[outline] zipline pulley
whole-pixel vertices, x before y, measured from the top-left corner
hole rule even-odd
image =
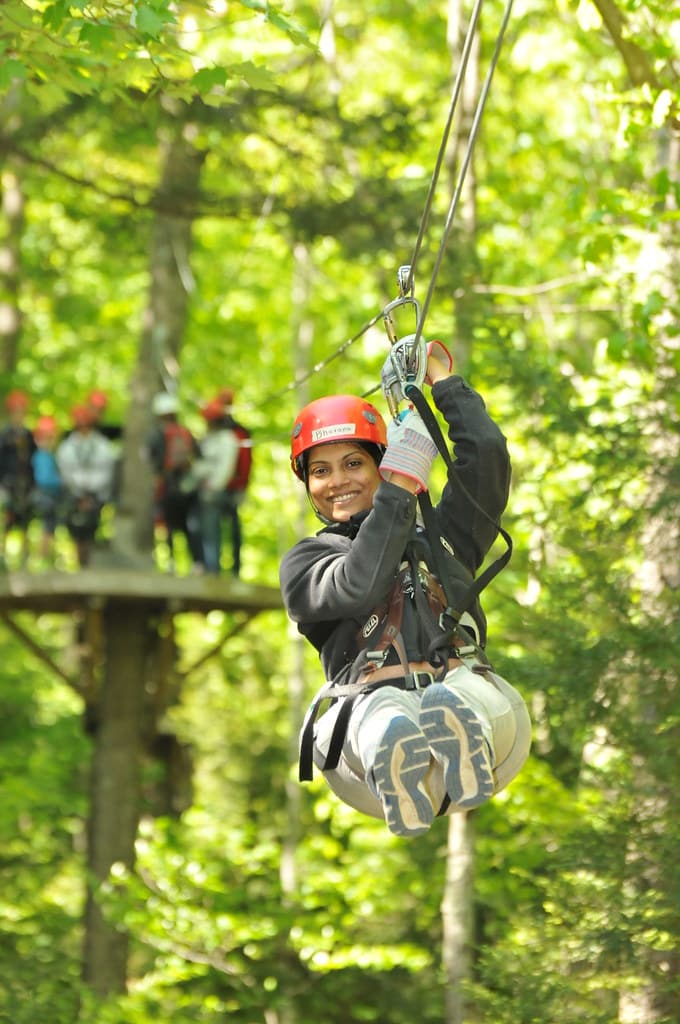
[[[414,295],[414,285],[410,264],[399,267],[397,274],[399,296],[384,307],[382,316],[390,343],[391,373],[388,369],[383,371],[382,388],[391,414],[395,420],[399,420],[399,403],[406,399],[405,389],[408,384],[422,389],[427,367],[427,357],[426,344],[422,338],[418,338],[418,325],[420,318],[420,306]],[[416,324],[416,331],[399,338],[393,314],[395,310],[412,305],[415,314]]]

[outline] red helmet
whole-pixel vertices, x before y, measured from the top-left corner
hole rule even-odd
[[[88,397],[87,404],[98,410],[104,410],[108,404],[108,397],[102,390],[93,390]]]
[[[386,425],[380,413],[373,405],[361,398],[349,395],[334,395],[315,400],[302,409],[295,421],[291,437],[291,465],[294,472],[300,479],[304,479],[301,456],[314,446],[333,441],[354,440],[368,442],[383,446],[387,444]]]
[[[34,434],[39,437],[51,437],[56,435],[58,430],[56,419],[51,416],[43,416],[38,419],[34,430]]]
[[[71,415],[73,422],[76,427],[84,427],[91,426],[94,424],[96,417],[94,410],[89,406],[85,405],[77,405],[71,411]]]
[[[201,408],[201,413],[205,420],[209,422],[219,420],[223,418],[225,414],[224,405],[219,399],[213,399]]]
[[[5,405],[8,411],[17,411],[19,410],[26,411],[29,405],[29,399],[25,392],[18,390],[14,390],[9,392],[5,399]]]

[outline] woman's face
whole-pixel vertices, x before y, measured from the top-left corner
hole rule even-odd
[[[316,446],[309,452],[307,486],[312,501],[315,507],[324,518],[337,522],[348,521],[352,515],[372,508],[374,494],[381,480],[375,461],[365,449],[353,442],[331,442]]]

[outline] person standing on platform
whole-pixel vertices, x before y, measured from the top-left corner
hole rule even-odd
[[[240,572],[241,535],[236,495],[229,492],[228,487],[235,474],[239,457],[239,438],[220,398],[215,398],[200,409],[207,426],[207,432],[200,442],[200,457],[193,470],[198,487],[199,510],[205,569],[209,573],[216,574],[221,571],[222,537],[222,526],[225,519],[229,521],[231,532],[232,556],[232,574],[237,577]]]
[[[33,433],[36,447],[32,457],[32,464],[34,483],[32,499],[34,511],[42,526],[40,545],[40,557],[45,565],[52,565],[54,557],[54,543],[56,528],[60,520],[64,495],[64,488],[55,455],[59,434],[56,420],[50,416],[44,416],[39,418]]]
[[[73,430],[61,442],[56,451],[56,459],[66,492],[66,526],[76,546],[79,566],[83,569],[89,565],[103,507],[111,498],[113,486],[116,458],[115,448],[109,440],[94,427],[95,422],[91,408],[86,405],[79,405],[72,409]]]
[[[155,476],[156,516],[164,528],[169,558],[169,571],[173,572],[175,568],[175,538],[177,533],[183,534],[186,540],[194,572],[200,572],[204,569],[196,490],[192,477],[192,469],[199,454],[198,443],[188,428],[179,422],[179,404],[176,396],[165,391],[155,396],[151,408],[157,420],[148,439],[148,452]]]
[[[2,508],[2,538],[0,552],[0,568],[7,568],[7,542],[10,532],[17,528],[21,534],[20,563],[22,568],[26,566],[28,558],[28,527],[32,514],[31,495],[33,488],[33,473],[31,461],[35,447],[34,434],[24,425],[29,405],[29,398],[23,391],[15,390],[6,395],[5,404],[8,415],[8,423],[0,432],[0,504]]]

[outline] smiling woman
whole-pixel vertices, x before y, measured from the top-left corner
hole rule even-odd
[[[297,544],[283,559],[279,574],[284,604],[301,633],[319,650],[328,685],[318,695],[302,729],[300,778],[310,779],[313,758],[338,796],[365,814],[383,818],[394,835],[415,836],[426,832],[437,815],[479,806],[516,776],[529,753],[530,725],[524,702],[516,690],[493,672],[483,653],[487,624],[477,598],[452,632],[442,625],[449,607],[440,582],[429,570],[431,541],[416,516],[416,495],[428,489],[430,470],[438,450],[418,412],[409,409],[387,429],[378,409],[359,397],[338,394],[314,401],[298,414],[291,435],[291,463],[325,529]],[[436,405],[447,422],[456,455],[435,513],[455,602],[462,605],[470,583],[495,539],[509,490],[510,466],[504,438],[487,414],[482,400],[459,376],[451,374],[449,352],[440,343],[428,349],[427,376]],[[331,707],[316,721],[317,710],[328,696]]]
[[[372,507],[374,494],[381,479],[375,459],[370,452],[355,443],[330,442],[313,448],[307,463],[307,488],[314,507],[322,518],[337,522],[345,522],[354,514],[366,511]]]

